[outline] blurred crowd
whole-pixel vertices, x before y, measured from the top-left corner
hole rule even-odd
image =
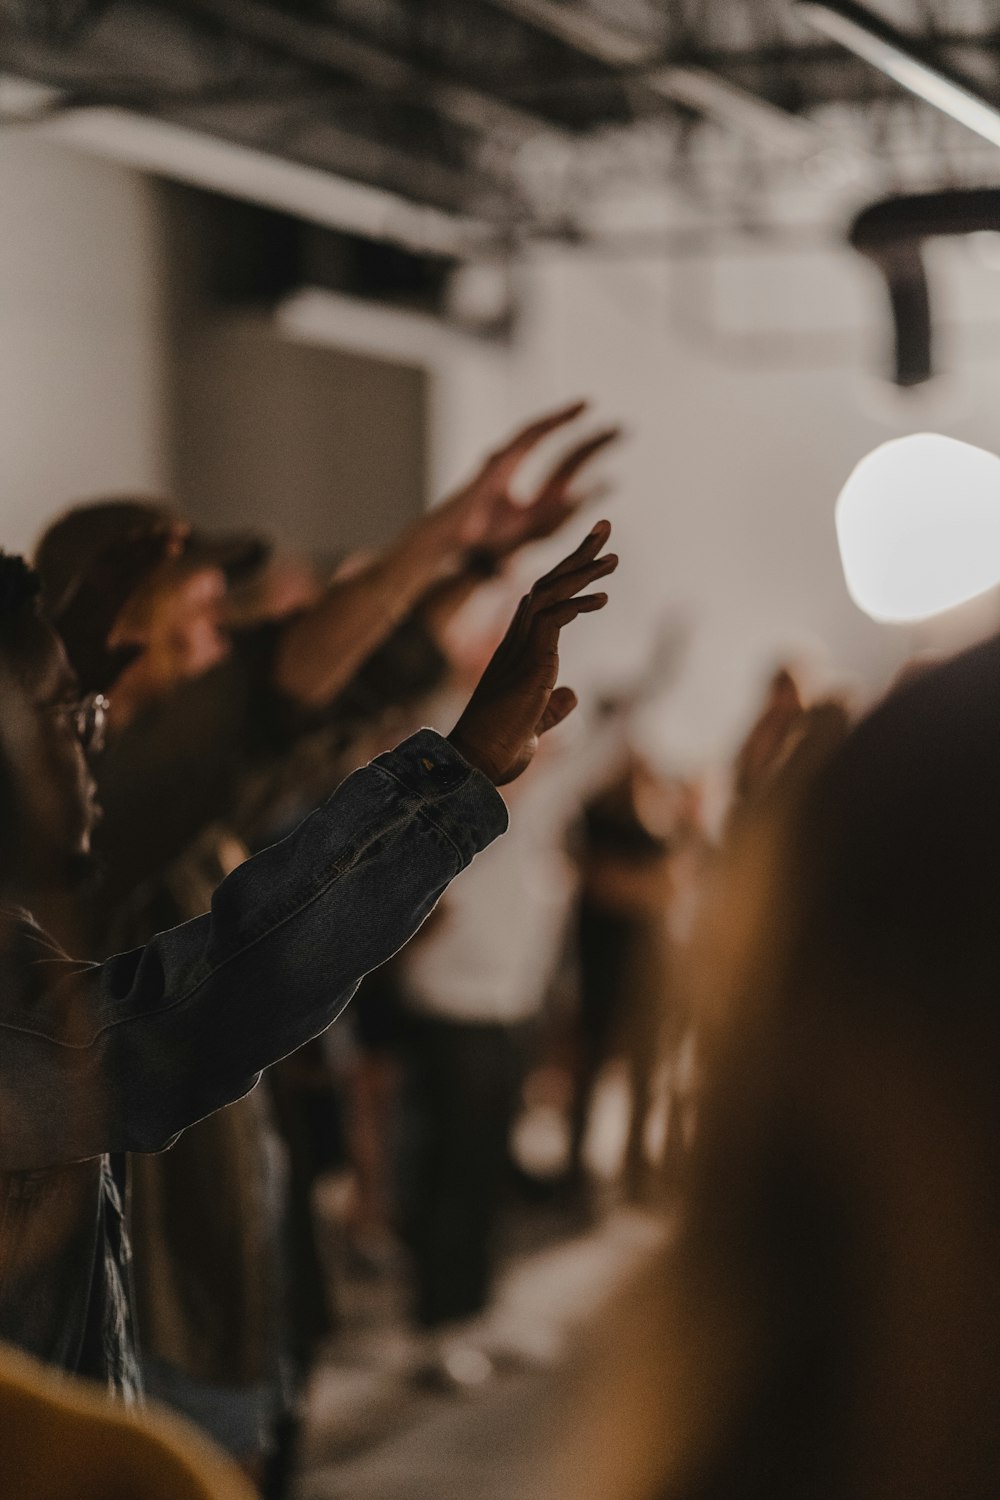
[[[793,664],[778,665],[727,774],[725,791],[643,754],[642,711],[670,686],[670,642],[658,641],[645,669],[582,704],[559,679],[559,632],[607,603],[609,523],[593,523],[592,462],[618,438],[577,404],[528,425],[378,557],[345,557],[331,573],[258,535],[204,533],[170,503],[120,496],[72,505],[44,530],[31,560],[0,554],[0,881],[0,1398],[3,1493],[20,1496],[280,1497],[290,1492],[309,1373],[336,1340],[354,1282],[403,1277],[408,1290],[407,1379],[447,1399],[545,1351],[508,1347],[492,1313],[512,1226],[541,1213],[567,1237],[627,1205],[660,1225],[656,1249],[552,1376],[560,1414],[538,1472],[552,1499],[992,1496],[1000,1468],[997,923],[1000,880],[998,642],[908,672],[864,715],[842,698],[813,698]],[[563,556],[519,599],[534,547],[559,535]],[[562,445],[529,494],[524,466]]]

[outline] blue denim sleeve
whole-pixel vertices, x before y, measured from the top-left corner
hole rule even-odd
[[[389,958],[412,936],[452,879],[508,825],[505,805],[493,785],[432,731],[424,730],[353,775],[288,838],[247,861],[219,885],[210,912],[100,965],[79,965],[47,953],[34,961],[37,982],[0,1003],[0,1168],[29,1168],[85,1158],[107,1151],[160,1149],[194,1121],[248,1092],[263,1069],[325,1029],[342,1010],[365,974]]]

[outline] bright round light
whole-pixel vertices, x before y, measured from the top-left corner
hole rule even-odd
[[[847,588],[854,602],[871,617],[881,622],[912,622],[926,619],[977,597],[1000,583],[1000,458],[974,446],[935,434],[919,434],[884,444],[860,462],[842,491],[836,506],[836,526]]]

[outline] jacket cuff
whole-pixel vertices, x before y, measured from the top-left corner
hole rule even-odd
[[[392,751],[378,757],[372,765],[389,775],[420,800],[423,812],[454,844],[465,864],[507,830],[509,821],[506,805],[496,788],[482,772],[470,766],[445,738],[431,729],[423,729],[404,741]]]

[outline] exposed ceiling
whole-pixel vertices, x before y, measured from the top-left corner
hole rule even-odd
[[[669,191],[685,203],[691,232],[750,226],[766,228],[893,190],[927,190],[1000,181],[999,151],[901,90],[881,73],[807,27],[789,0],[187,0],[0,0],[0,71],[56,87],[45,111],[113,105],[265,151],[272,156],[386,189],[414,202],[484,221],[507,241],[539,234],[591,234],[594,197],[608,190]],[[995,0],[870,0],[933,59],[960,73],[989,97],[1000,100],[1000,16]]]

